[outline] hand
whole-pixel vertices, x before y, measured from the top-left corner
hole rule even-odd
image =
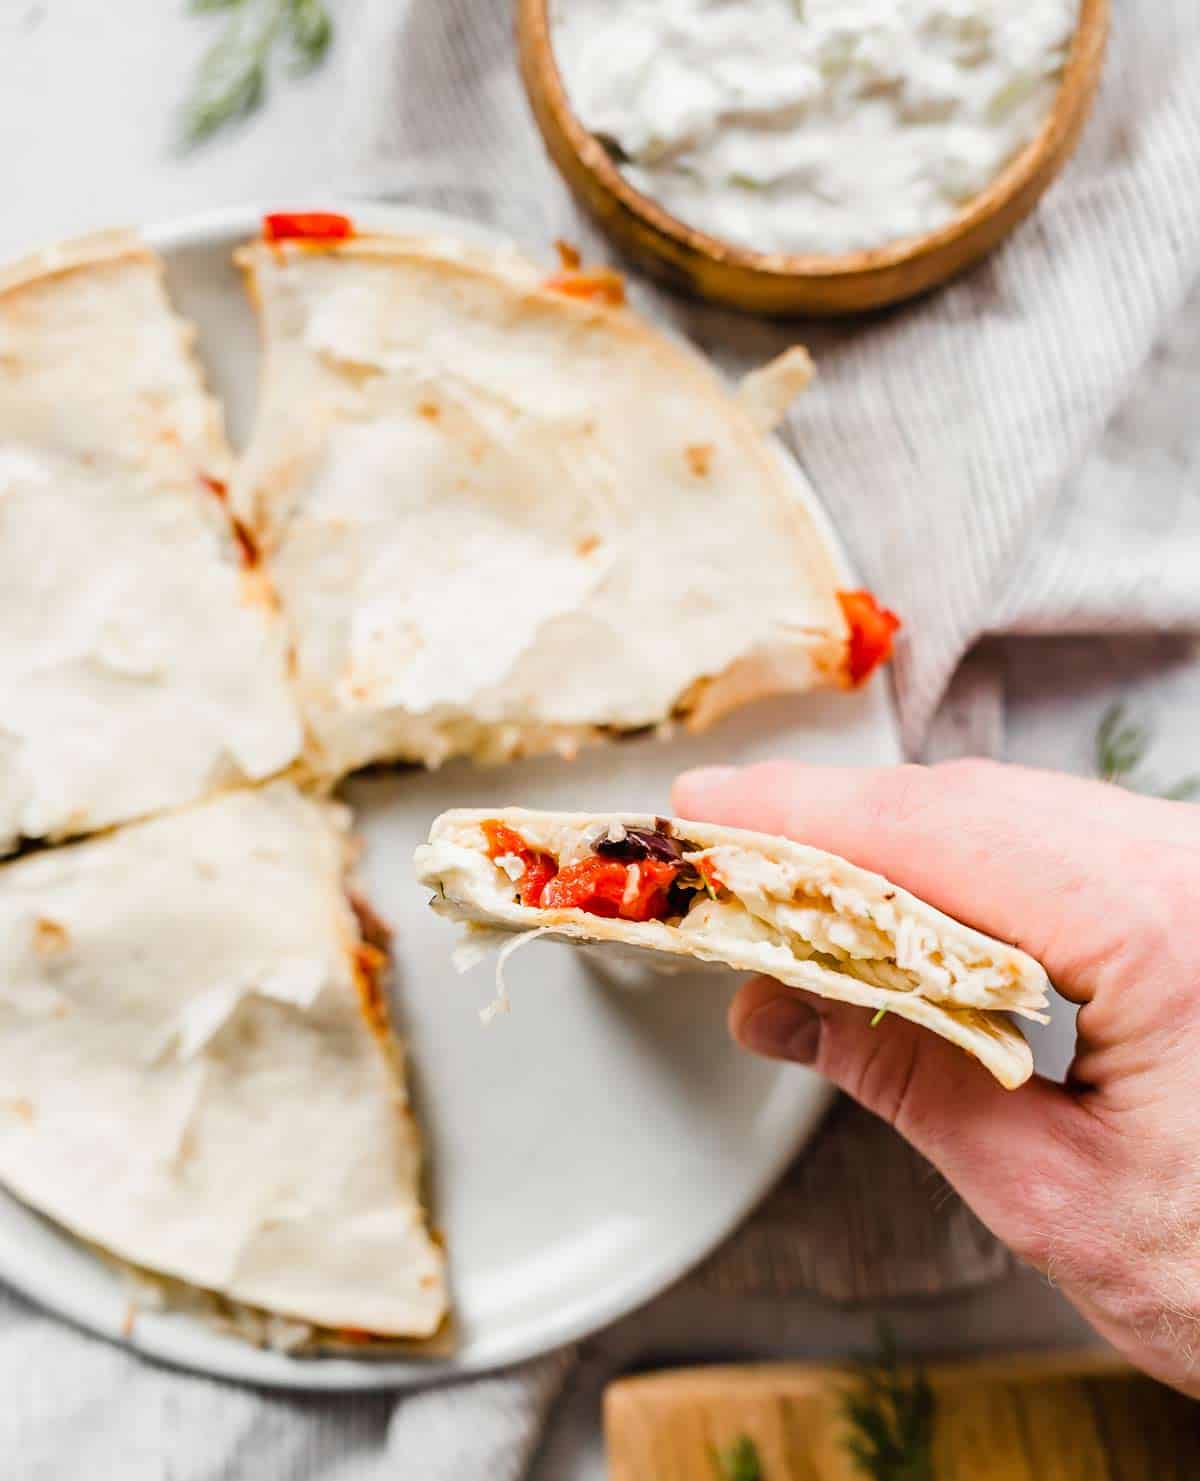
[[[730,1009],[730,1030],[742,1045],[760,1054],[811,1065],[897,1129],[937,1166],[981,1218],[1018,1256],[1050,1276],[1103,1335],[1147,1373],[1200,1397],[1200,807],[1138,797],[1104,784],[973,760],[928,768],[814,769],[786,763],[688,773],[675,784],[674,810],[687,817],[791,836],[879,872],[953,916],[1030,952],[1044,964],[1059,993],[1080,1006],[1077,1049],[1066,1087],[1036,1078],[1017,1092],[1004,1091],[978,1063],[947,1042],[892,1015],[871,1030],[870,1011],[821,999],[762,977],[744,984]]]

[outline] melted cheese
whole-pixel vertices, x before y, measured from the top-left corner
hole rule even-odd
[[[1040,1020],[1047,984],[1043,970],[1027,956],[941,914],[885,879],[828,853],[793,842],[740,834],[750,842],[714,841],[683,854],[690,865],[706,860],[722,888],[717,900],[697,893],[681,920],[628,924],[635,937],[663,947],[672,935],[685,937],[693,950],[736,956],[747,944],[761,949],[760,969],[784,972],[790,964],[806,962],[887,991],[905,993],[958,1009],[1007,1010]],[[543,922],[547,911],[523,909],[510,871],[488,857],[488,844],[476,811],[465,810],[443,815],[416,856],[417,876],[438,889],[450,914],[456,905],[470,904],[478,921]],[[606,823],[577,814],[501,809],[495,815],[516,830],[530,847],[553,855],[561,867],[587,854]],[[679,819],[672,824],[677,838],[703,840],[706,835],[737,832]],[[585,912],[571,910],[555,913],[591,932],[597,929]],[[620,815],[617,826],[652,827],[654,819]]]
[[[437,817],[413,860],[418,880],[436,891],[431,904],[440,914],[467,924],[475,946],[504,932],[550,932],[580,943],[603,943],[605,951],[636,952],[653,961],[723,964],[739,971],[766,973],[795,988],[872,1010],[886,1010],[933,1031],[979,1058],[1004,1086],[1015,1089],[1033,1074],[1032,1052],[1003,1009],[1044,1023],[1049,983],[1044,970],[1033,958],[940,912],[882,877],[824,851],[789,840],[691,820],[668,819],[665,824],[684,845],[684,860],[709,863],[705,872],[719,883],[718,898],[697,894],[681,918],[637,922],[574,910],[523,907],[510,875],[489,858],[483,824],[492,818],[517,832],[529,844],[565,859],[588,851],[599,834],[661,827],[652,815],[561,813],[502,807],[492,811],[456,809]]]
[[[909,897],[900,891],[871,892],[839,880],[837,866],[823,868],[772,858],[736,845],[719,845],[688,858],[708,858],[733,899],[728,908],[751,915],[800,958],[821,956],[830,967],[889,990],[912,991],[932,1001],[990,1009],[1024,1010],[1034,1004],[1034,995],[1023,992],[1020,966],[985,949],[971,951],[912,912]]]

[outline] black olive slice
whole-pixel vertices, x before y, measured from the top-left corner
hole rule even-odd
[[[664,820],[655,820],[659,825],[656,829],[624,828],[622,837],[613,840],[607,831],[599,835],[592,843],[593,853],[625,863],[631,863],[650,858],[666,863],[680,864],[686,851],[692,851],[695,846],[673,836]]]

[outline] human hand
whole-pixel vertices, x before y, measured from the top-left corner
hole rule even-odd
[[[1146,1372],[1200,1398],[1200,808],[1136,796],[1102,783],[971,760],[927,768],[825,769],[782,763],[687,773],[676,782],[673,810],[686,817],[791,836],[877,871],[960,920],[1024,949],[1043,962],[1059,993],[1080,1006],[1076,1055],[1065,1087],[1037,1078],[1016,1092],[1005,1091],[977,1062],[942,1039],[891,1014],[872,1030],[869,1010],[822,999],[763,977],[746,982],[731,1005],[730,1028],[738,1042],[757,1053],[810,1065],[896,1128],[938,1167],[985,1223],[1021,1258],[1050,1276],[1102,1335]]]

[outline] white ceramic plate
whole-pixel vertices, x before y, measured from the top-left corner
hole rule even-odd
[[[533,944],[510,964],[515,1010],[485,1030],[476,1015],[493,990],[488,966],[461,980],[451,968],[452,927],[431,913],[411,873],[411,855],[435,814],[450,805],[522,805],[585,809],[666,809],[671,778],[685,766],[786,755],[816,763],[893,763],[900,753],[885,683],[875,682],[864,693],[817,695],[754,706],[699,738],[629,742],[586,754],[573,764],[547,759],[484,772],[462,765],[359,779],[346,788],[367,844],[363,870],[368,896],[395,929],[397,1020],[410,1043],[417,1104],[432,1167],[434,1217],[447,1237],[459,1342],[447,1362],[292,1358],[251,1348],[180,1315],[142,1312],[127,1333],[128,1297],[104,1266],[45,1221],[0,1194],[0,1278],[97,1334],[123,1339],[147,1354],[197,1370],[267,1385],[344,1389],[407,1385],[526,1358],[599,1328],[653,1296],[697,1262],[743,1219],[811,1134],[827,1102],[826,1088],[807,1072],[773,1066],[734,1050],[723,1028],[733,978],[685,972],[648,991],[616,986],[570,948],[547,942]],[[252,417],[257,359],[255,323],[229,255],[236,244],[255,234],[259,212],[247,208],[147,232],[166,257],[174,300],[201,328],[201,352],[237,443],[244,440]],[[361,223],[495,241],[484,231],[426,213],[358,204],[347,207]]]

